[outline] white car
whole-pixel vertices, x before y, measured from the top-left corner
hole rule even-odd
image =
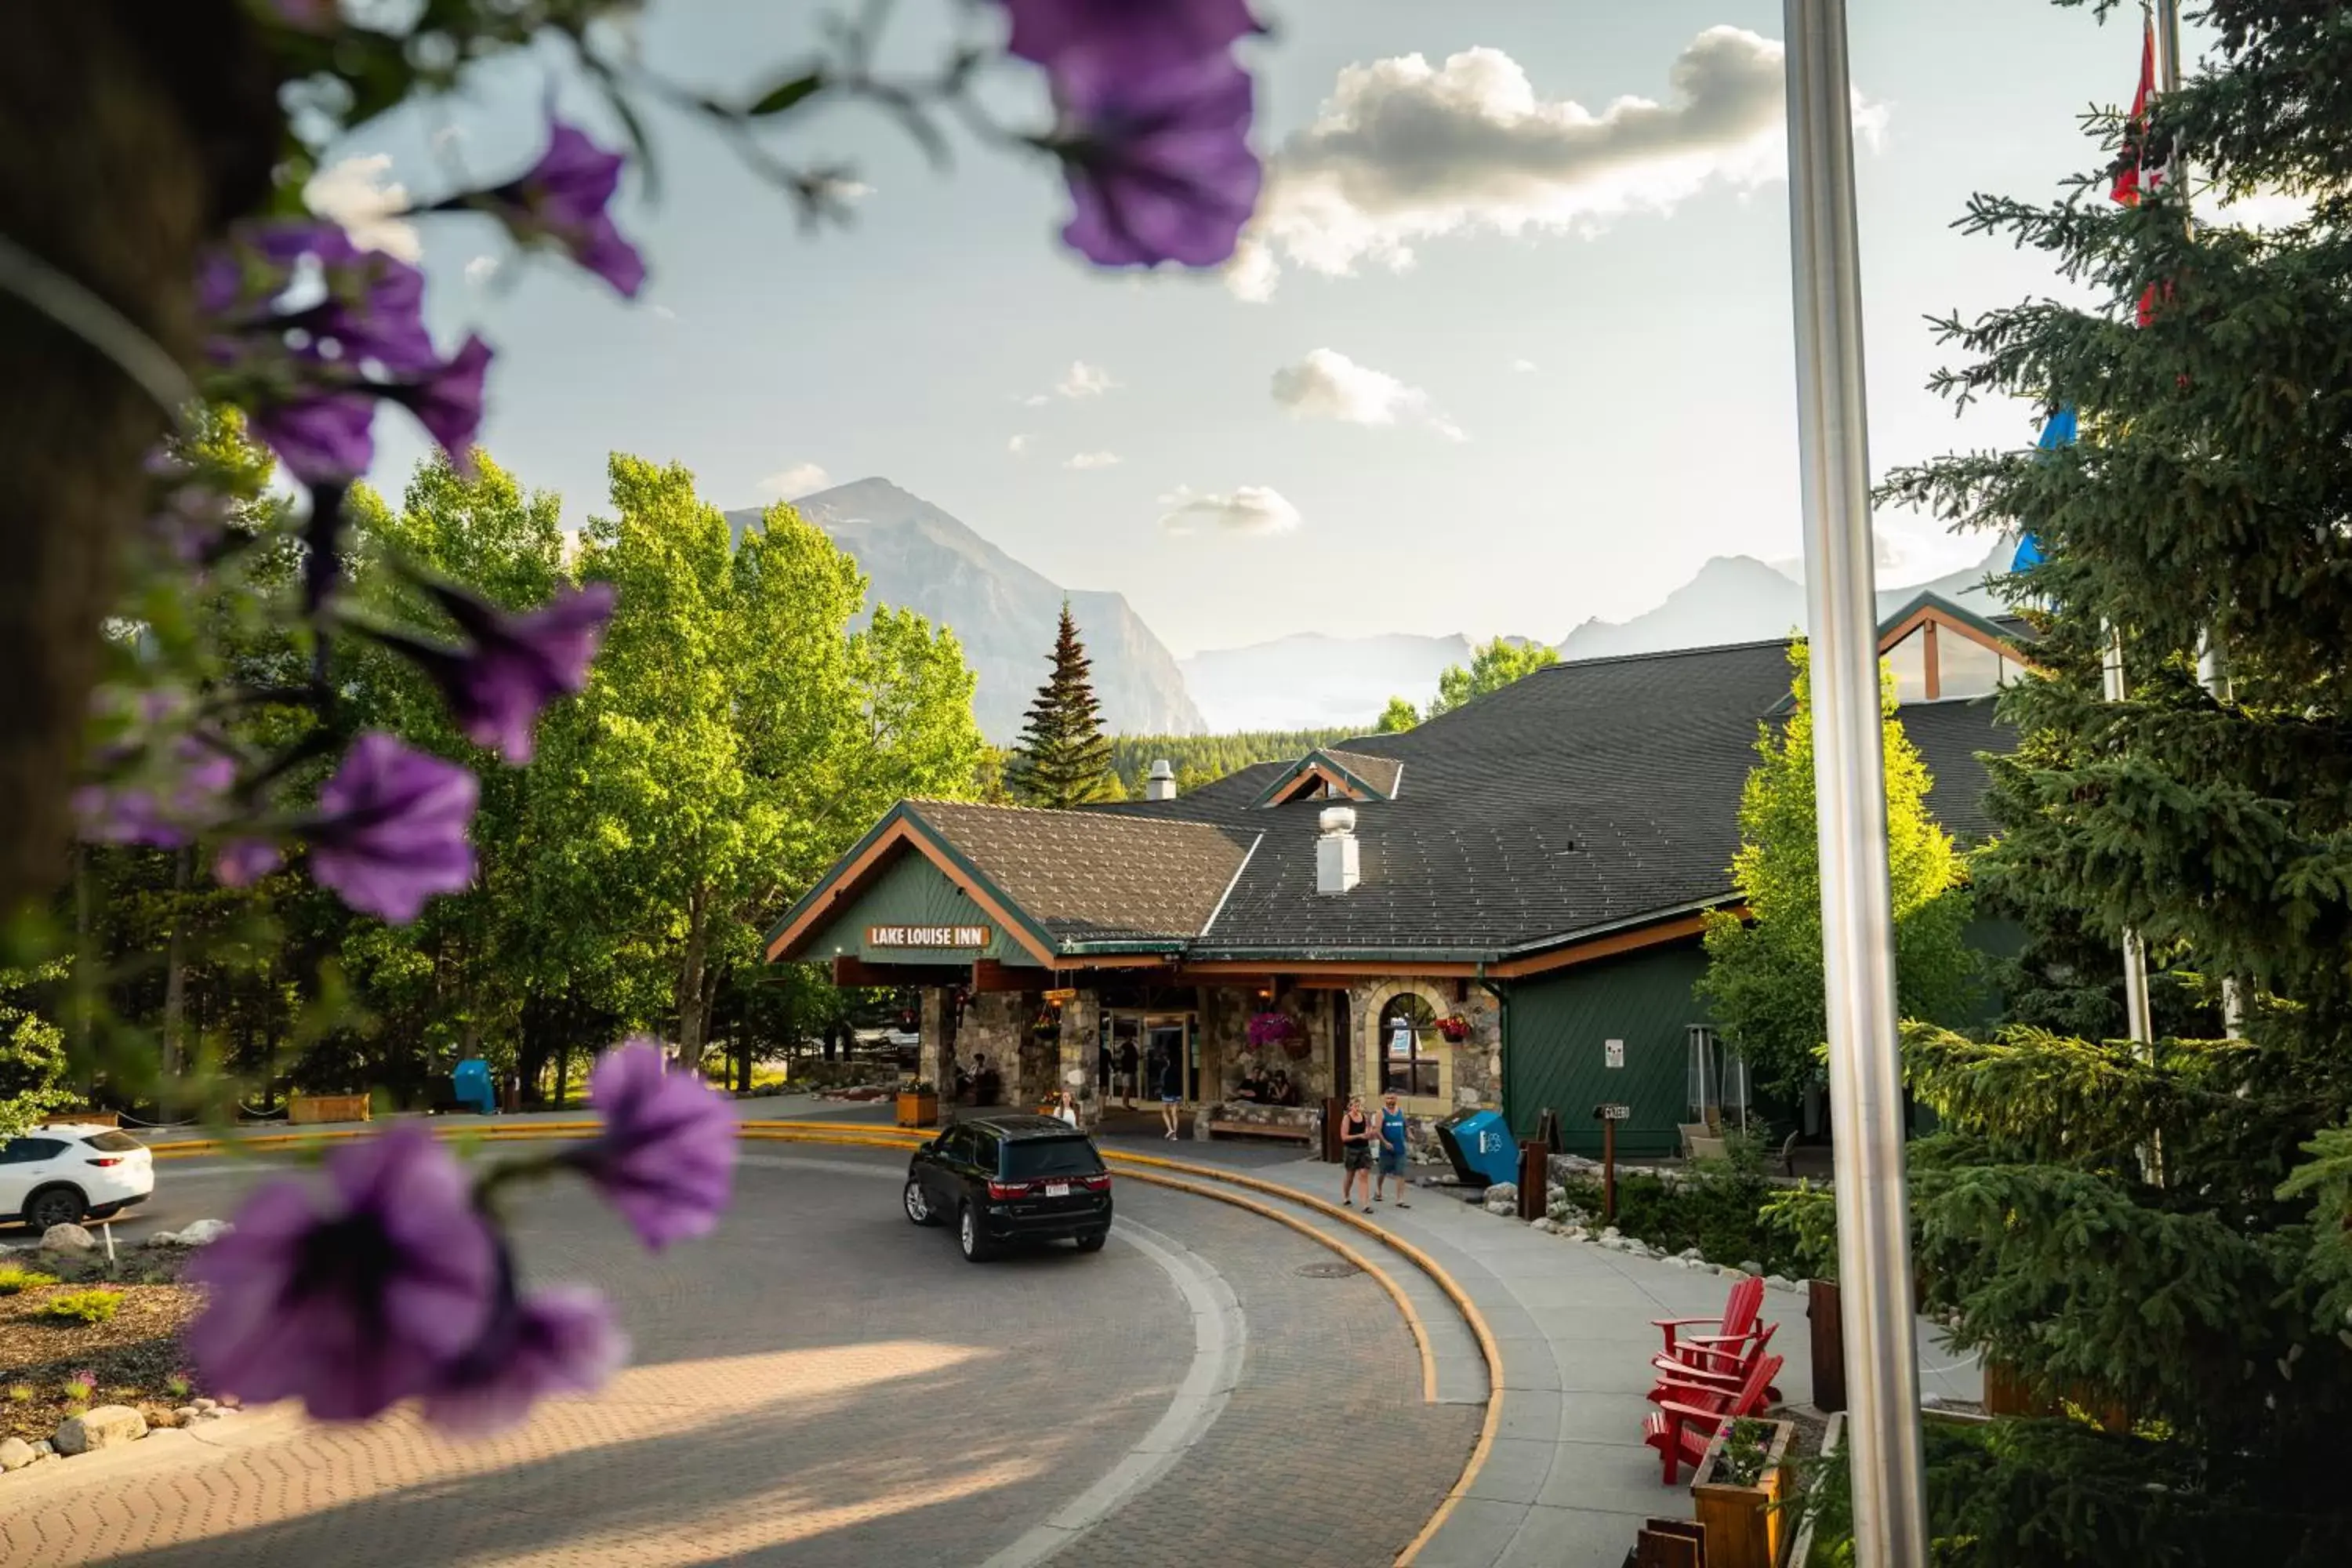
[[[108,1218],[147,1200],[154,1188],[151,1152],[135,1139],[113,1128],[82,1124],[64,1124],[34,1129],[0,1145],[0,1222],[19,1221],[40,1232],[55,1225]]]

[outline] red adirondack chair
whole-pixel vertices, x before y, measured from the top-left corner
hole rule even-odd
[[[1711,1337],[1716,1342],[1704,1345],[1685,1341],[1676,1354],[1654,1356],[1652,1365],[1661,1377],[1646,1396],[1654,1403],[1674,1397],[1676,1387],[1694,1383],[1729,1393],[1738,1386],[1757,1360],[1763,1356],[1778,1324],[1759,1321],[1750,1332],[1727,1343],[1721,1335]],[[1778,1389],[1767,1391],[1771,1403],[1779,1402]]]
[[[1757,1414],[1768,1406],[1769,1387],[1784,1360],[1778,1355],[1759,1356],[1737,1390],[1728,1393],[1703,1384],[1678,1384],[1675,1390],[1676,1397],[1663,1400],[1644,1420],[1644,1443],[1660,1452],[1664,1485],[1675,1485],[1681,1466],[1697,1467],[1717,1432],[1728,1420]]]
[[[1730,1352],[1733,1362],[1748,1359],[1738,1354],[1738,1342],[1755,1333],[1766,1289],[1762,1279],[1745,1274],[1730,1288],[1724,1313],[1717,1319],[1695,1318],[1652,1321],[1664,1334],[1664,1355],[1690,1367],[1711,1372],[1725,1371],[1724,1352]],[[1687,1334],[1679,1331],[1696,1326],[1710,1326],[1717,1331],[1712,1334]]]

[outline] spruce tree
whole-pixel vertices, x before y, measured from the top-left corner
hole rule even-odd
[[[1103,731],[1098,704],[1091,688],[1090,665],[1066,600],[1051,659],[1053,670],[1029,710],[1013,771],[1014,790],[1025,804],[1064,809],[1108,798],[1116,781],[1112,767],[1112,744]]]
[[[1972,1563],[2336,1563],[2352,1529],[2339,1438],[2352,1412],[2352,73],[2344,5],[2209,0],[2210,51],[2197,74],[2156,103],[2138,146],[2171,152],[2170,178],[2135,205],[2108,201],[2109,169],[2091,170],[2066,201],[1974,200],[1965,226],[2042,251],[2106,300],[2089,310],[2040,299],[1940,329],[1966,363],[1939,380],[1953,395],[2003,394],[2080,412],[2075,446],[1958,455],[1892,477],[1889,495],[1979,530],[2032,529],[2048,558],[2016,584],[2046,629],[2034,656],[2046,675],[2012,686],[2004,704],[2024,743],[1993,770],[2000,840],[1978,859],[1979,880],[2054,942],[2074,930],[2111,951],[2127,929],[2144,933],[2155,964],[2203,981],[2241,975],[2253,996],[2245,1038],[2080,1039],[2020,1023],[1987,1040],[1913,1030],[1912,1082],[1951,1130],[1916,1151],[1913,1201],[1929,1310],[1957,1313],[1959,1343],[2011,1365],[2046,1395],[2130,1421],[2128,1436],[2061,1420],[2000,1445],[2004,1468],[1974,1500],[2002,1516],[1969,1555]],[[2266,231],[2190,220],[2183,166],[2227,199],[2265,190],[2311,198],[2309,218]],[[2128,700],[2104,701],[2099,668],[2110,628],[2121,643]],[[2209,635],[2226,654],[2231,689],[2218,697],[2200,683],[2197,653]],[[2135,159],[2132,132],[2111,115],[2098,130]]]

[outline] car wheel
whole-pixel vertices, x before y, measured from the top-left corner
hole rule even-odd
[[[36,1232],[44,1232],[57,1225],[79,1223],[85,1215],[85,1200],[79,1190],[69,1187],[51,1187],[35,1194],[26,1205],[23,1213],[26,1222]]]
[[[982,1231],[974,1208],[968,1203],[961,1207],[959,1225],[959,1245],[963,1257],[969,1261],[976,1263],[984,1261],[992,1255],[993,1248]]]
[[[919,1179],[910,1176],[904,1188],[903,1202],[906,1214],[910,1222],[920,1226],[930,1226],[939,1224],[939,1216],[932,1211],[926,1193]]]
[[[1084,1254],[1102,1251],[1107,1240],[1108,1228],[1084,1234],[1076,1237],[1075,1242],[1076,1249]]]

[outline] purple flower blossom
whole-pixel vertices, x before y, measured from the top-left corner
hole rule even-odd
[[[635,297],[646,273],[639,252],[620,234],[608,211],[625,157],[601,150],[580,130],[551,118],[549,146],[536,164],[518,179],[481,198],[521,244],[545,238],[562,247],[579,266],[603,279],[625,297]]]
[[[1229,259],[1258,196],[1263,171],[1246,139],[1253,110],[1253,82],[1247,72],[1227,56],[1212,56],[1139,76],[1121,71],[1117,58],[1076,51],[1058,61],[1052,75],[1065,125],[1056,138],[1076,212],[1063,232],[1066,242],[1100,266],[1150,266],[1170,259],[1192,268],[1218,265]]]
[[[218,849],[214,863],[214,878],[222,886],[239,889],[249,886],[278,868],[282,860],[282,852],[278,846],[266,839],[241,837],[229,840]]]
[[[390,374],[404,374],[435,371],[441,364],[423,317],[424,278],[417,268],[383,252],[352,253],[328,265],[324,271],[330,299],[316,308],[295,318],[313,338],[309,357],[336,359],[353,365],[373,363]]]
[[[194,835],[221,819],[224,799],[236,782],[237,768],[233,757],[193,735],[183,735],[172,747],[163,779],[158,782],[83,785],[73,792],[70,803],[78,820],[79,836],[88,841],[176,848],[188,844]]]
[[[440,684],[459,730],[475,744],[499,752],[510,764],[527,763],[533,752],[535,721],[549,701],[582,689],[614,604],[612,584],[595,581],[577,588],[562,588],[541,608],[518,614],[502,610],[465,591],[444,584],[431,584],[433,594],[467,637],[465,648],[446,648],[403,640],[398,644]]]
[[[566,1158],[603,1191],[650,1249],[712,1230],[730,1198],[736,1152],[736,1118],[730,1102],[688,1071],[667,1072],[660,1046],[642,1036],[633,1037],[604,1055],[591,1071],[590,1103],[603,1116],[605,1131]]]
[[[457,354],[430,375],[392,390],[389,394],[406,405],[447,452],[453,467],[463,478],[473,476],[472,445],[482,418],[486,374],[493,352],[478,335],[470,335]]]
[[[364,391],[342,391],[257,407],[251,413],[251,426],[256,437],[272,448],[294,477],[309,485],[344,483],[365,472],[373,458],[372,423],[374,412],[374,394]]]
[[[1013,56],[1052,68],[1078,50],[1103,57],[1123,74],[1136,78],[1221,54],[1242,37],[1264,30],[1251,14],[1247,0],[1003,0],[1013,26],[1006,50]]]
[[[320,819],[310,831],[311,874],[318,883],[337,892],[351,907],[400,924],[414,920],[430,895],[464,889],[474,875],[474,853],[465,836],[478,802],[478,782],[463,767],[410,749],[388,733],[371,731],[361,734],[319,796]]]
[[[465,1176],[455,1160],[420,1128],[405,1127],[335,1149],[327,1159],[328,1192],[288,1179],[270,1183],[247,1200],[232,1233],[201,1251],[188,1267],[188,1278],[208,1288],[206,1306],[188,1330],[188,1342],[207,1384],[254,1402],[299,1397],[315,1419],[354,1420],[373,1417],[401,1399],[437,1389],[447,1368],[481,1338],[497,1307],[503,1280],[496,1237],[469,1201]]]
[[[552,1287],[519,1299],[509,1290],[479,1342],[425,1395],[424,1415],[433,1424],[466,1434],[483,1434],[511,1426],[525,1416],[537,1398],[562,1393],[589,1393],[599,1389],[625,1361],[628,1344],[600,1294],[583,1286]]]

